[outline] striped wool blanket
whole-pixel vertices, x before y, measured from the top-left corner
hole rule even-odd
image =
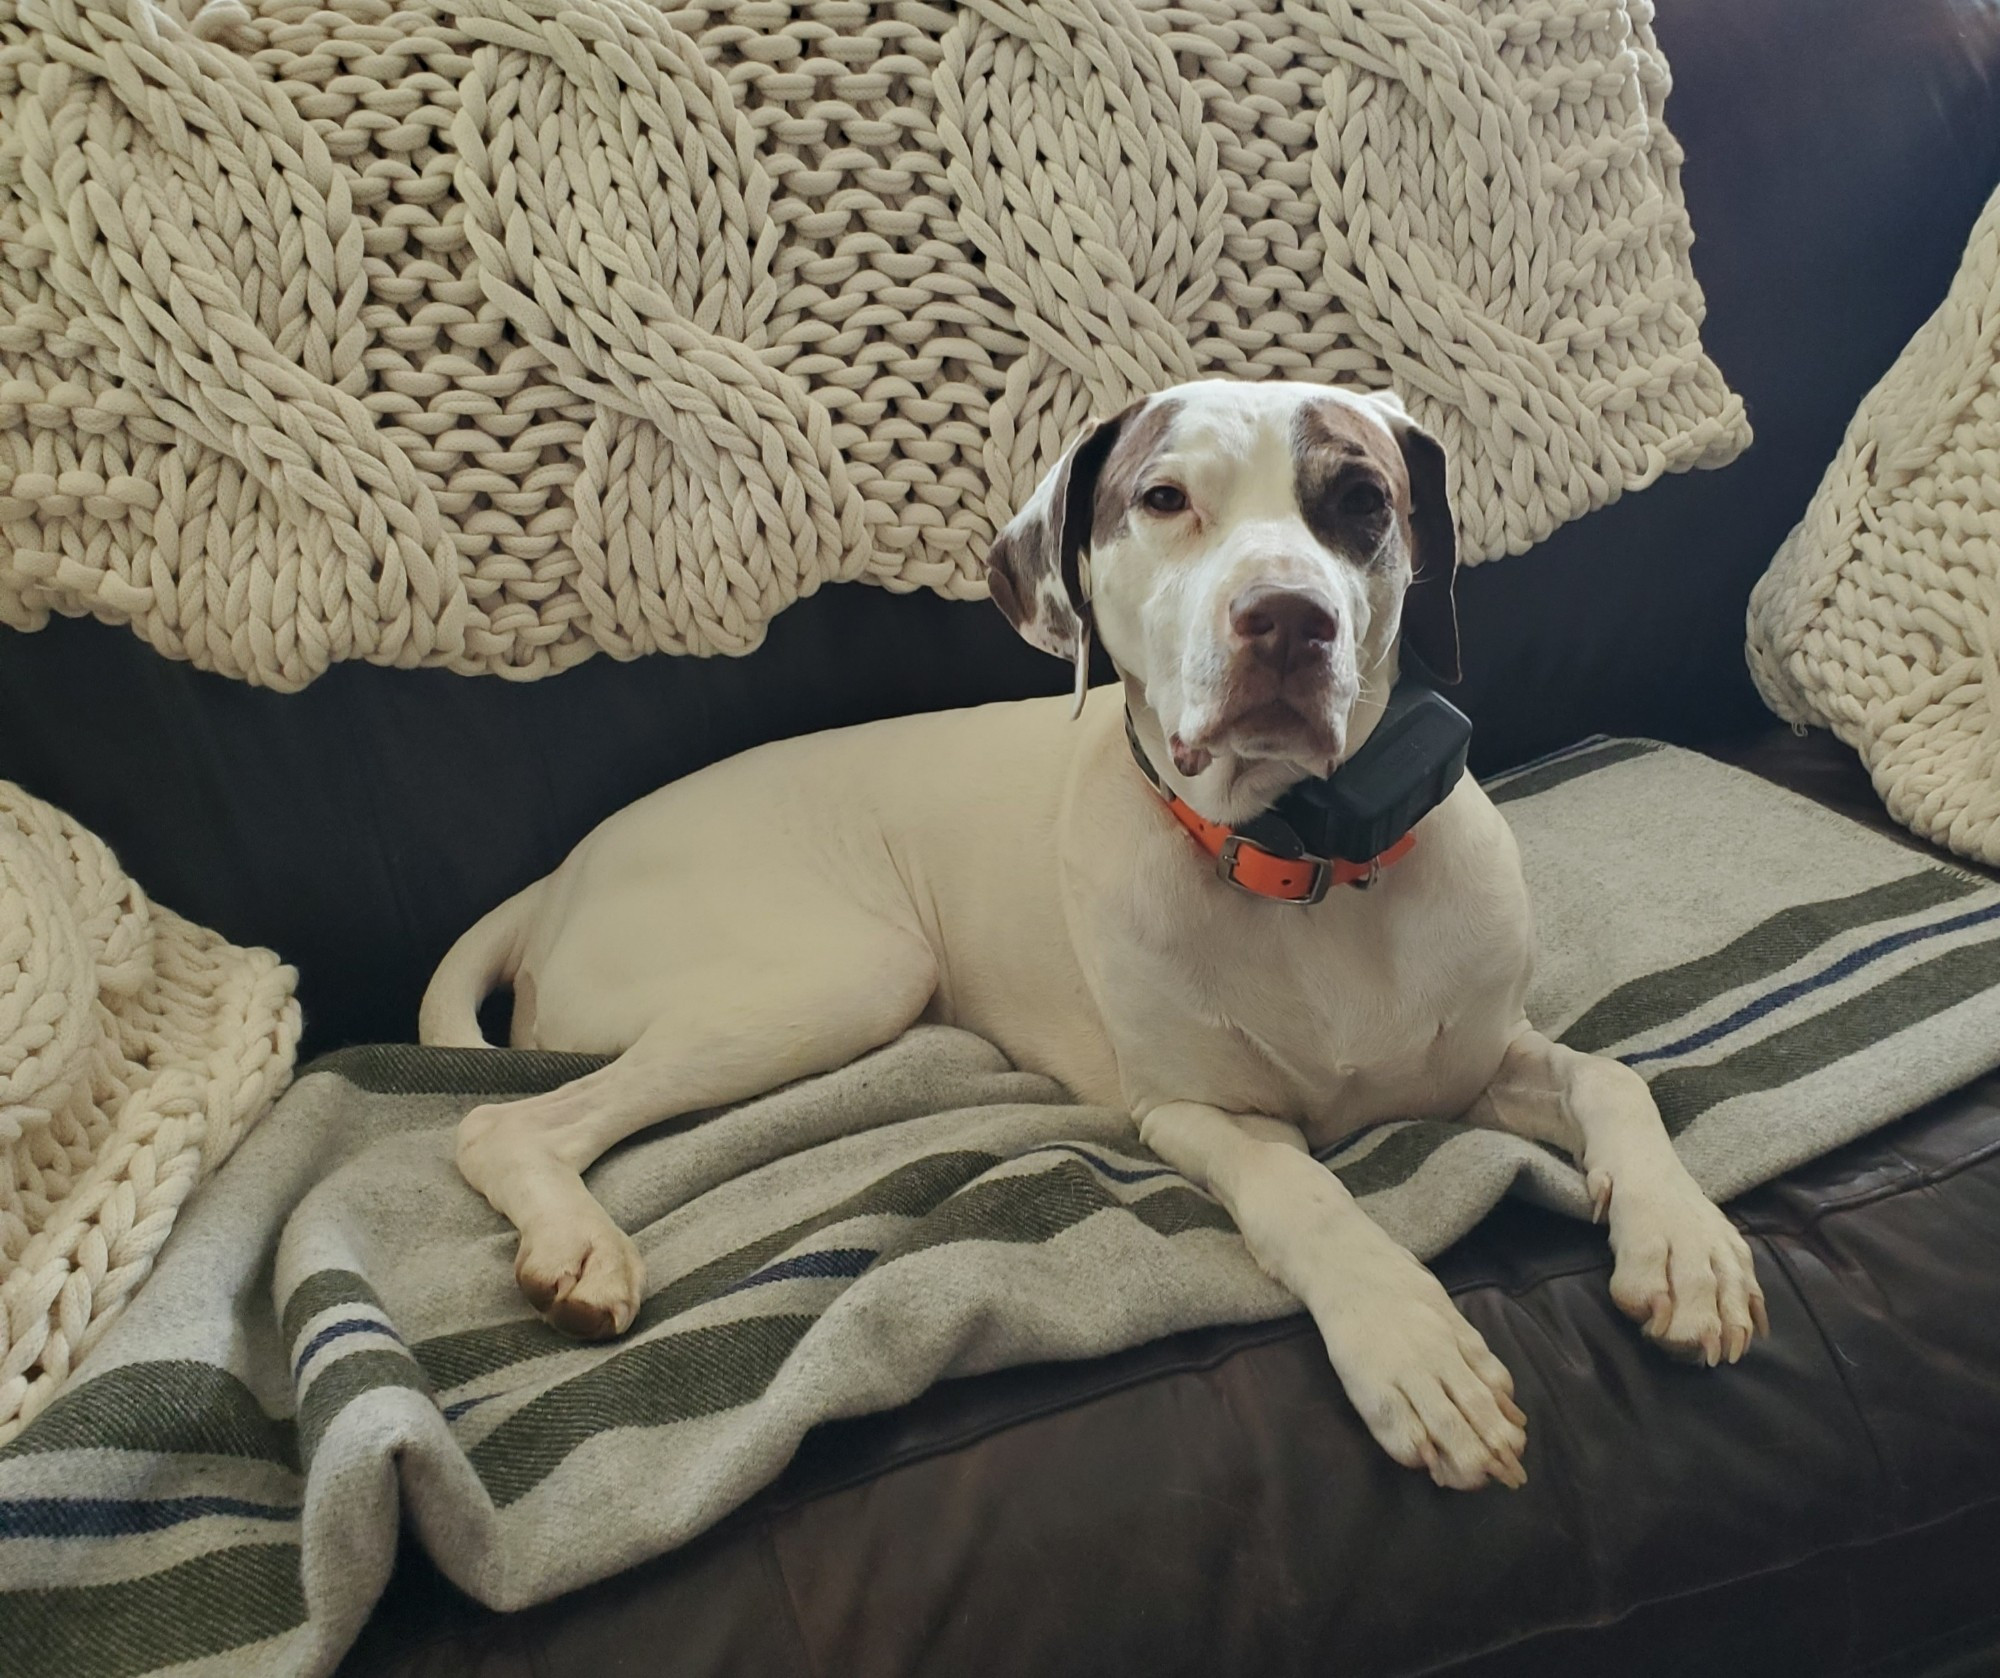
[[[546,1088],[594,1062],[555,1054],[382,1048],[346,1051],[317,1063],[186,1210],[143,1297],[113,1328],[67,1390],[0,1454],[0,1649],[9,1678],[140,1674],[185,1662],[208,1677],[324,1673],[338,1661],[385,1584],[404,1520],[451,1577],[489,1604],[522,1606],[681,1544],[771,1480],[815,1422],[899,1404],[939,1379],[1034,1360],[1084,1358],[1195,1325],[1269,1318],[1295,1306],[1257,1270],[1219,1207],[1144,1152],[1122,1114],[1079,1106],[964,1033],[924,1028],[839,1073],[644,1138],[598,1165],[592,1186],[646,1252],[651,1291],[632,1334],[609,1346],[568,1342],[529,1315],[511,1277],[512,1232],[456,1176],[451,1127],[476,1098]],[[1492,784],[1521,841],[1545,948],[1531,1012],[1545,1028],[1642,1069],[1696,1178],[1724,1197],[1829,1149],[2000,1062],[2000,889],[1701,757],[1639,741],[1594,741]],[[1508,1191],[1584,1215],[1577,1173],[1544,1148],[1446,1123],[1387,1123],[1328,1159],[1377,1219],[1425,1257],[1450,1244]]]

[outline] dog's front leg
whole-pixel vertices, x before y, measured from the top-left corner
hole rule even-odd
[[[1517,1030],[1495,1079],[1465,1119],[1564,1148],[1582,1169],[1600,1222],[1608,1215],[1615,1265],[1610,1288],[1615,1301],[1654,1340],[1673,1353],[1709,1364],[1738,1361],[1756,1333],[1768,1333],[1768,1319],[1750,1248],[1729,1220],[1702,1192],[1676,1154],[1644,1079],[1619,1061],[1584,1054],[1552,1041],[1523,1023]]]
[[[1148,1148],[1223,1201],[1261,1267],[1299,1298],[1316,1322],[1344,1388],[1376,1440],[1401,1464],[1425,1468],[1440,1485],[1472,1490],[1492,1479],[1516,1488],[1524,1482],[1525,1418],[1512,1399],[1512,1379],[1431,1272],[1369,1219],[1336,1177],[1311,1157],[1297,1129],[1267,1117],[1231,1114],[1197,1103],[1171,1101],[1142,1115],[1140,1133]]]

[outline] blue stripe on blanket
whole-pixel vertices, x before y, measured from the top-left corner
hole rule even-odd
[[[354,1334],[367,1333],[380,1335],[401,1342],[401,1337],[384,1318],[344,1318],[320,1330],[300,1352],[294,1362],[293,1373],[295,1379],[301,1375],[306,1365],[317,1352],[332,1341]]]
[[[1802,996],[1831,985],[1875,961],[1911,945],[2000,918],[2000,905],[1994,905],[1939,922],[1887,936],[1831,964],[1821,971],[1752,1000],[1725,1019],[1659,1048],[1618,1057],[1629,1065],[1665,1059],[1703,1048],[1753,1023]]]
[[[1075,1156],[1106,1177],[1122,1183],[1131,1183],[1178,1175],[1171,1168],[1161,1167],[1127,1168],[1113,1165],[1096,1154],[1074,1144],[1056,1143],[1031,1150],[1030,1157],[1035,1154],[1063,1153]]]
[[[263,1504],[220,1495],[148,1500],[64,1498],[36,1498],[0,1500],[0,1539],[99,1538],[154,1532],[202,1518],[219,1515],[288,1522],[299,1518],[300,1506]]]
[[[779,1260],[740,1280],[724,1291],[724,1296],[785,1280],[804,1278],[818,1279],[851,1278],[860,1276],[878,1256],[878,1250],[865,1248],[836,1248],[818,1250]]]

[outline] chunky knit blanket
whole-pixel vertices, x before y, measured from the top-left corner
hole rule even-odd
[[[1863,757],[1891,815],[1926,838],[1991,865],[2000,865],[2000,191],[1982,212],[1948,296],[1860,406],[1801,523],[1792,531],[1750,597],[1747,651],[1753,676],[1768,705],[1793,723],[1825,725]]]
[[[777,1474],[813,1423],[900,1404],[941,1378],[1037,1360],[1084,1358],[1195,1325],[1267,1319],[1297,1308],[1257,1267],[1219,1207],[1141,1148],[1124,1114],[1078,1106],[965,1033],[925,1027],[838,1073],[638,1138],[592,1170],[592,1187],[645,1252],[649,1292],[631,1336],[607,1345],[570,1342],[531,1316],[512,1279],[513,1233],[455,1174],[452,1127],[476,1100],[553,1086],[598,1062],[542,1053],[401,1048],[346,1050],[310,1068],[181,1221],[139,1308],[117,1323],[66,1393],[0,1453],[0,1645],[8,1678],[179,1670],[226,1678],[326,1673],[359,1630],[391,1571],[400,1528],[468,1591],[503,1608],[539,1601],[687,1541]],[[1545,943],[1532,1013],[1572,1043],[1618,1054],[1646,1074],[1683,1158],[1706,1189],[1725,1197],[1829,1149],[2000,1062],[2000,890],[1731,770],[1673,749],[1621,740],[1588,744],[1492,788],[1518,833]],[[1376,1219],[1422,1256],[1445,1248],[1510,1190],[1588,1217],[1578,1173],[1544,1147],[1452,1124],[1395,1122],[1366,1131],[1328,1161]]]
[[[35,629],[54,611],[125,622],[165,654],[286,690],[347,659],[540,677],[594,653],[746,652],[775,612],[830,580],[978,595],[989,538],[1086,418],[1168,383],[1213,374],[1395,384],[1453,458],[1467,557],[1509,553],[1663,472],[1726,462],[1748,441],[1742,408],[1708,359],[1649,0],[763,0],[0,0],[0,622]]]
[[[69,817],[0,780],[0,1445],[13,1438],[53,1399],[148,1275],[185,1199],[265,1112],[289,1075],[300,1024],[293,973],[266,950],[243,950],[149,902],[103,844]]]

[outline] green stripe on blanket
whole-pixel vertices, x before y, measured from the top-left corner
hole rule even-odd
[[[840,1072],[643,1134],[592,1168],[592,1188],[645,1254],[648,1289],[632,1333],[612,1344],[574,1343],[534,1319],[514,1286],[512,1231],[457,1177],[452,1131],[471,1105],[550,1088],[601,1060],[509,1051],[351,1050],[315,1066],[183,1213],[139,1307],[123,1315],[59,1401],[0,1453],[0,1504],[37,1511],[0,1538],[0,1650],[30,1649],[30,1674],[137,1674],[204,1657],[203,1678],[263,1678],[327,1670],[364,1618],[404,1525],[426,1534],[445,1573],[494,1606],[522,1607],[686,1542],[770,1482],[816,1422],[898,1405],[938,1380],[1029,1360],[1089,1357],[1189,1327],[1272,1318],[1297,1308],[1252,1262],[1221,1209],[1145,1152],[1125,1114],[1078,1106],[965,1033],[927,1026]],[[2000,1062],[2000,891],[1733,771],[1652,742],[1595,741],[1524,769],[1493,788],[1519,839],[1544,947],[1529,1012],[1552,1035],[1623,1058],[1648,1078],[1691,1171],[1724,1197],[1854,1137]],[[1379,1124],[1325,1155],[1370,1215],[1422,1257],[1454,1242],[1510,1190],[1584,1217],[1588,1204],[1573,1166],[1552,1150],[1451,1122]],[[269,1510],[296,1510],[299,1545],[272,1544]]]
[[[646,1298],[628,1333],[638,1334],[720,1296],[807,1236],[853,1219],[889,1215],[916,1217],[929,1212],[945,1197],[1000,1161],[990,1153],[957,1151],[926,1155],[899,1167],[830,1208],[797,1221],[701,1265]],[[428,1376],[440,1387],[460,1386],[517,1362],[574,1349],[575,1342],[535,1318],[449,1334],[419,1343],[412,1350]]]
[[[781,1359],[814,1318],[751,1316],[719,1327],[650,1339],[540,1393],[474,1448],[471,1461],[497,1504],[510,1503],[531,1489],[573,1449],[608,1428],[649,1425],[711,1413],[754,1398],[769,1380],[771,1353]],[[1066,1158],[1049,1170],[982,1182],[920,1211],[906,1197],[882,1194],[880,1185],[845,1204],[877,1214],[890,1209],[914,1218],[908,1229],[872,1258],[884,1265],[957,1242],[1038,1243],[1100,1212],[1122,1208],[1161,1236],[1202,1229],[1229,1232],[1234,1227],[1219,1205],[1183,1184],[1154,1189],[1127,1205],[1085,1165]],[[693,1292],[684,1278],[649,1297],[643,1315],[656,1323],[721,1295],[720,1278],[738,1282],[793,1243],[772,1238],[733,1253],[697,1272],[708,1284]],[[526,1356],[573,1350],[575,1343],[544,1329]],[[975,1160],[998,1164],[990,1155],[931,1156],[960,1168]],[[481,1360],[470,1365],[484,1375],[494,1368]],[[665,1297],[674,1295],[676,1310],[661,1309]],[[819,1231],[791,1225],[800,1236]],[[809,1220],[822,1228],[837,1220]]]
[[[2000,985],[2000,938],[1950,951],[1712,1064],[1680,1067],[1652,1078],[1649,1083],[1670,1133],[1677,1135],[1721,1102],[1778,1088],[1853,1057],[1860,1051]]]
[[[1494,779],[1486,788],[1496,806],[1531,797],[1598,770],[1650,754],[1659,748],[1655,742],[1639,740],[1608,740],[1571,749]]]
[[[85,1449],[258,1458],[296,1471],[300,1465],[296,1427],[291,1420],[267,1416],[243,1381],[223,1366],[185,1360],[165,1360],[117,1367],[94,1379],[68,1387],[30,1427],[0,1450],[0,1461],[43,1453]]]
[[[430,1388],[415,1360],[404,1350],[362,1349],[336,1360],[306,1388],[299,1402],[298,1428],[303,1453],[309,1462],[332,1423],[361,1395],[384,1390],[405,1390],[428,1397]]]
[[[0,1592],[0,1651],[4,1651],[6,1678],[135,1678],[168,1665],[244,1648],[244,1673],[262,1672],[258,1654],[246,1648],[300,1625],[306,1618],[297,1545],[254,1543],[210,1551],[149,1575],[102,1584]]]
[[[387,1320],[382,1300],[364,1278],[350,1270],[329,1270],[316,1273],[294,1290],[286,1303],[280,1325],[281,1336],[287,1345],[294,1345],[307,1322],[325,1312],[348,1306],[360,1307]]]
[[[545,1093],[608,1063],[610,1056],[512,1049],[497,1057],[491,1050],[430,1048],[413,1045],[362,1045],[332,1052],[313,1063],[307,1070],[329,1072],[367,1091],[386,1094],[468,1095],[490,1100]]]
[[[654,1339],[613,1352],[584,1373],[535,1397],[471,1449],[470,1460],[498,1507],[507,1507],[537,1486],[578,1447],[618,1429],[659,1427],[743,1406],[763,1394],[783,1362],[816,1319],[812,1315],[795,1313],[757,1317]]]
[[[1143,1201],[1128,1207],[1087,1166],[1066,1159],[1049,1170],[1029,1175],[1011,1175],[972,1185],[943,1204],[882,1256],[885,1263],[956,1242],[1038,1243],[1051,1239],[1092,1215],[1115,1209],[1127,1212],[1159,1231],[1163,1227],[1142,1215]],[[1231,1220],[1218,1207],[1212,1220],[1204,1224],[1189,1218],[1184,1208],[1164,1226],[1175,1232],[1201,1227],[1233,1231]]]
[[[1981,883],[1974,877],[1943,868],[1926,867],[1884,884],[1837,898],[1784,909],[1714,953],[1624,985],[1564,1032],[1565,1043],[1592,1054],[1631,1035],[1677,1020],[1718,995],[1777,973],[1845,931],[1895,920],[1977,893]]]

